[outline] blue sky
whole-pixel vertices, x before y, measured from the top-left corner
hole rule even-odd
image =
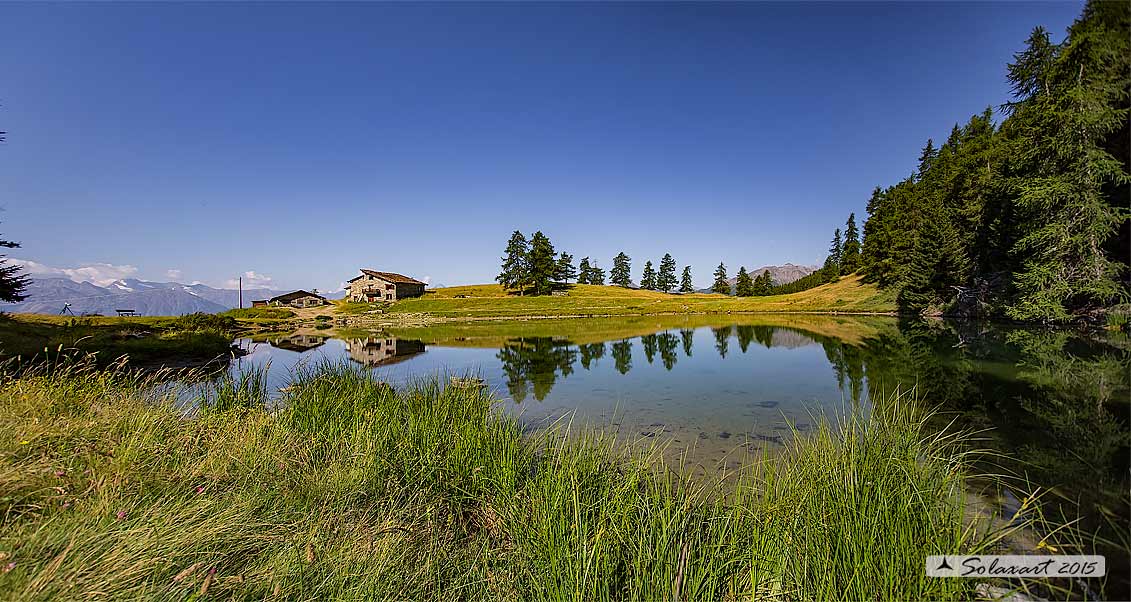
[[[925,138],[944,139],[953,124],[1009,98],[1004,67],[1035,25],[1045,25],[1059,41],[1082,3],[1008,3],[456,4],[0,4],[0,129],[9,133],[0,150],[0,232],[24,245],[10,255],[34,263],[33,269],[95,280],[119,275],[220,285],[246,271],[275,287],[332,289],[363,267],[396,271],[448,285],[491,281],[510,231],[543,230],[560,250],[597,259],[604,268],[621,249],[634,259],[634,280],[645,262],[670,251],[705,287],[720,260],[729,266],[821,262],[832,232],[854,210],[860,223],[872,187],[894,183],[912,171]]]

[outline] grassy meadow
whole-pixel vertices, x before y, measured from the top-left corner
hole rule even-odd
[[[924,578],[925,555],[988,550],[1005,533],[973,527],[964,494],[968,457],[956,437],[924,434],[925,417],[906,394],[884,400],[871,412],[796,438],[782,455],[706,482],[689,479],[681,466],[663,466],[658,448],[625,446],[591,431],[569,431],[569,424],[530,435],[495,406],[489,391],[441,385],[443,379],[422,380],[396,391],[359,366],[321,365],[298,372],[279,405],[267,406],[263,375],[223,380],[195,392],[197,403],[187,407],[137,373],[99,370],[88,360],[4,377],[0,391],[0,592],[9,600],[384,599],[536,599],[847,600],[971,599],[975,580]]]
[[[894,294],[862,281],[860,277],[853,275],[822,286],[792,294],[742,298],[700,293],[680,295],[610,286],[572,285],[564,296],[522,296],[504,291],[500,285],[477,285],[437,289],[420,298],[399,301],[384,309],[385,314],[416,314],[423,313],[446,318],[469,318],[613,316],[664,314],[755,312],[893,313],[897,311]],[[352,313],[362,313],[355,307],[350,307]]]

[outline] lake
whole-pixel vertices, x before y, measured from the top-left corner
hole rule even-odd
[[[1037,487],[1047,491],[1045,507],[1081,519],[1082,528],[1114,540],[1127,535],[1131,505],[1128,474],[1131,449],[1131,341],[1125,335],[964,322],[909,320],[886,317],[760,314],[448,323],[383,330],[311,330],[238,343],[250,353],[232,363],[230,370],[264,369],[272,391],[285,386],[296,364],[349,361],[370,367],[394,386],[419,378],[473,375],[482,378],[501,400],[500,409],[514,414],[531,430],[562,420],[602,429],[624,440],[660,444],[668,462],[682,462],[692,473],[709,475],[783,448],[795,433],[806,433],[821,419],[834,421],[854,410],[862,412],[913,386],[924,407],[935,412],[930,428],[977,431],[974,447],[994,451],[971,469],[1010,477],[972,480],[973,493],[1008,516],[1017,508],[1017,499]],[[1128,556],[1124,549],[1098,547],[1117,568]],[[1114,591],[1131,591],[1126,571],[1113,569]]]
[[[232,364],[231,371],[266,368],[272,389],[283,387],[296,364],[328,360],[366,364],[394,385],[433,375],[479,375],[503,402],[501,408],[516,415],[532,429],[563,418],[614,432],[623,438],[666,442],[669,459],[681,456],[706,471],[742,462],[745,454],[779,450],[795,432],[805,433],[823,418],[834,420],[857,407],[862,411],[913,386],[926,407],[938,412],[939,429],[953,420],[958,428],[981,431],[979,444],[1007,454],[992,467],[1081,499],[1085,504],[1125,514],[1128,465],[1131,344],[1125,336],[961,322],[902,320],[896,318],[804,315],[732,315],[452,323],[374,332],[359,330],[310,330],[260,341],[240,340],[249,353]]]

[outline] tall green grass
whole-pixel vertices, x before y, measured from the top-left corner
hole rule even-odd
[[[567,425],[529,436],[480,389],[446,386],[436,377],[395,389],[359,366],[328,364],[299,369],[279,404],[267,407],[264,372],[220,382],[204,393],[197,410],[186,418],[176,394],[126,370],[97,371],[78,363],[6,377],[0,384],[0,595],[10,600],[148,599],[618,599],[891,600],[972,598],[974,583],[967,580],[927,580],[922,574],[926,554],[984,551],[1002,534],[972,528],[964,514],[964,456],[953,437],[922,435],[925,418],[906,395],[880,402],[868,418],[858,416],[795,440],[784,454],[712,481],[692,480],[680,466],[664,466],[656,449],[626,448],[596,431],[567,432]]]

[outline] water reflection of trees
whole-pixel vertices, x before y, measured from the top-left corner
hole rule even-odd
[[[725,358],[729,350],[729,338],[733,327],[727,326],[728,327],[715,328],[711,328],[715,339],[715,348],[721,358]]]
[[[1131,386],[1129,345],[1075,332],[994,327],[987,324],[908,320],[900,322],[898,332],[885,334],[854,347],[831,339],[821,341],[842,391],[857,401],[865,387],[874,401],[888,399],[895,391],[917,385],[919,395],[938,415],[936,426],[941,429],[955,419],[959,428],[981,431],[1004,456],[988,458],[990,470],[1010,472],[1037,486],[1072,492],[1094,528],[1099,522],[1099,509],[1122,509],[1118,521],[1127,522],[1127,477],[1131,447],[1127,402]]]
[[[646,360],[649,364],[653,363],[655,355],[657,351],[657,334],[649,334],[640,336]]]
[[[585,370],[589,370],[594,363],[605,355],[605,343],[591,343],[589,344],[582,344],[578,345],[578,349],[582,366]]]
[[[631,340],[626,339],[609,343],[586,343],[574,345],[568,341],[549,337],[530,337],[510,340],[497,352],[496,357],[500,360],[509,393],[516,402],[523,402],[531,393],[539,402],[548,395],[558,378],[563,378],[573,373],[574,363],[579,361],[583,369],[590,370],[596,367],[599,360],[609,353],[613,359],[614,369],[621,374],[627,374],[633,367],[633,345]],[[647,361],[653,363],[657,354],[666,370],[672,370],[678,361],[678,351],[682,343],[685,355],[691,356],[693,330],[685,329],[678,336],[673,332],[664,332],[645,335],[640,337]]]
[[[530,391],[539,402],[549,394],[559,374],[563,378],[573,373],[573,365],[579,353],[568,341],[562,341],[547,337],[532,337],[508,341],[496,354],[501,363],[508,391],[514,401],[520,403],[525,400]]]
[[[632,344],[628,339],[611,343],[611,354],[614,361],[615,368],[622,376],[632,369]]]
[[[669,372],[673,368],[677,361],[677,355],[676,350],[680,343],[676,335],[670,332],[664,332],[657,335],[657,344],[663,365]]]
[[[918,387],[918,395],[939,411],[941,423],[957,418],[961,427],[973,430],[991,429],[986,435],[1013,458],[1009,467],[1045,485],[1058,484],[1117,491],[1127,482],[1129,444],[1127,406],[1131,344],[1110,345],[1074,332],[1010,329],[979,324],[908,320],[853,345],[837,339],[788,328],[744,325],[711,328],[716,352],[724,358],[732,351],[731,338],[744,353],[754,342],[766,347],[820,343],[844,398],[858,404],[867,399],[886,399],[898,388]],[[605,343],[574,344],[549,338],[526,338],[509,341],[498,353],[512,398],[519,402],[531,395],[544,400],[558,379],[572,374],[579,359],[583,370],[596,369],[607,355],[612,357],[611,367],[623,375],[634,369],[634,341],[627,339]],[[639,336],[646,361],[673,371],[678,366],[680,349],[687,358],[693,351],[694,330],[685,328]]]

